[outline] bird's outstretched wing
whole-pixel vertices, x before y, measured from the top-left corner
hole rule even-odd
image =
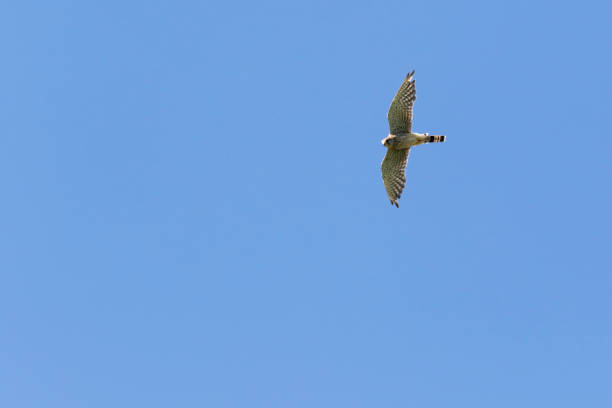
[[[381,166],[382,172],[382,176],[386,191],[392,204],[399,208],[398,201],[405,186],[405,168],[407,164],[409,153],[409,149],[397,150],[389,148],[384,158]]]
[[[407,133],[411,133],[412,112],[413,104],[416,99],[416,94],[415,81],[413,80],[414,70],[406,76],[406,77],[400,88],[391,103],[388,113],[388,120],[391,134]]]

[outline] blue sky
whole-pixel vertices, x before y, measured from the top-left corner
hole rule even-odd
[[[612,308],[610,111],[612,99],[609,6],[603,2],[208,2],[193,1],[81,2],[11,2],[0,6],[2,135],[0,142],[1,211],[0,354],[0,405],[8,407],[492,407],[609,407],[612,403]],[[416,68],[415,131],[447,134],[447,143],[415,147],[407,167],[407,185],[398,209],[389,206],[380,176],[387,107],[406,73]]]

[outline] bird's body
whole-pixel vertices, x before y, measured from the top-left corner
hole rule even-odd
[[[436,142],[442,142],[445,140],[445,136],[441,135],[428,135],[428,133],[400,133],[396,135],[390,134],[384,139],[380,142],[386,147],[395,149],[399,150],[404,149],[409,149],[410,147],[425,143]]]
[[[390,129],[390,134],[380,142],[388,149],[381,166],[383,181],[391,204],[398,207],[398,201],[405,185],[405,169],[411,147],[425,143],[444,142],[446,137],[442,135],[430,135],[426,133],[415,133],[411,131],[412,119],[412,107],[416,98],[415,82],[413,79],[414,71],[407,76],[392,102],[388,114],[388,118]]]

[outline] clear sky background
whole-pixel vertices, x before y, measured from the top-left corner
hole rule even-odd
[[[0,405],[4,407],[249,407],[612,407],[611,104],[611,7],[602,1],[563,2],[345,1],[340,2],[72,1],[9,1],[0,6],[1,76],[0,201]],[[447,143],[414,147],[407,169],[407,185],[398,210],[390,206],[382,184],[379,166],[385,152],[379,141],[388,134],[387,108],[406,73],[416,68],[415,131],[447,134]]]

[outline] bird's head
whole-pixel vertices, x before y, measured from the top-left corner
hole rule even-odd
[[[381,140],[381,144],[386,147],[390,147],[393,143],[393,138],[394,140],[395,136],[389,135],[388,136]]]

